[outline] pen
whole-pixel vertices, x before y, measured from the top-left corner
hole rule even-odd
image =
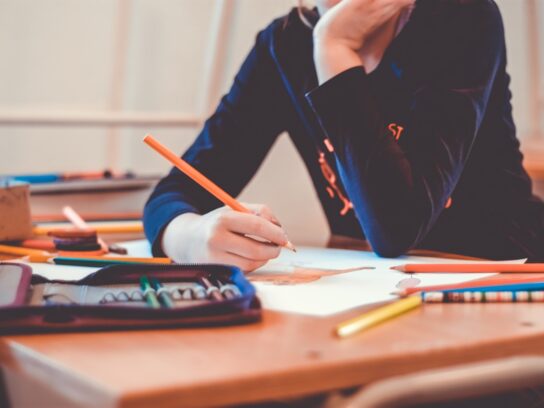
[[[358,316],[340,324],[336,327],[335,331],[338,337],[345,338],[357,333],[368,329],[418,307],[422,304],[422,300],[421,296],[415,295],[394,302]]]
[[[156,151],[181,171],[214,196],[223,203],[235,211],[252,214],[250,210],[245,207],[234,198],[188,163],[179,157],[165,146],[155,139],[152,135],[149,134],[144,137],[144,142]],[[284,247],[295,252],[297,251],[294,246],[289,240]]]
[[[152,308],[157,309],[161,307],[156,295],[155,290],[151,286],[147,277],[145,276],[140,276],[140,283],[141,289],[148,305]]]
[[[156,278],[151,278],[151,284],[153,288],[156,292],[162,305],[167,308],[174,308],[174,303],[170,293],[164,287]]]

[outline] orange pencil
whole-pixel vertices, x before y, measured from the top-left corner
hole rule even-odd
[[[155,139],[152,135],[149,134],[144,137],[144,142],[159,153],[181,171],[218,199],[220,201],[234,210],[240,212],[252,214],[250,210],[244,206],[213,182],[185,161],[179,157],[165,146]],[[288,241],[285,247],[293,251],[296,251],[292,243]]]
[[[461,263],[457,264],[409,264],[393,267],[391,269],[407,273],[544,273],[544,264],[540,263],[520,264],[496,263],[468,263],[464,264]]]
[[[533,283],[544,282],[544,276],[518,277],[507,278],[506,275],[501,275],[497,278],[489,278],[465,282],[456,284],[423,286],[419,287],[408,287],[394,292],[395,295],[405,296],[420,292],[430,292],[450,290],[465,289],[483,287],[498,285]]]

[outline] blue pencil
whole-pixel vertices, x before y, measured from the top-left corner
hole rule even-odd
[[[493,292],[516,291],[529,291],[544,290],[544,282],[536,282],[534,283],[506,284],[507,285],[493,285],[481,287],[465,288],[444,290],[443,293],[454,293],[477,292]]]

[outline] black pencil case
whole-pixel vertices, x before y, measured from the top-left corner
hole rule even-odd
[[[241,270],[233,266],[205,264],[199,265],[114,265],[103,268],[78,281],[50,280],[33,273],[29,265],[15,263],[0,263],[0,334],[15,333],[133,329],[148,328],[214,326],[248,323],[260,320],[261,308],[254,286],[247,280]],[[162,304],[157,308],[149,307],[148,294],[140,288],[140,280],[142,276],[161,282],[161,291],[169,296],[173,304],[169,308]],[[213,285],[202,285],[203,278]]]

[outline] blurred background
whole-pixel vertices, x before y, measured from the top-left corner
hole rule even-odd
[[[205,118],[215,107],[221,95],[228,90],[234,75],[254,41],[256,33],[276,17],[287,13],[296,0],[0,0],[0,152],[0,174],[35,173],[55,171],[90,171],[108,168],[133,171],[139,174],[164,174],[169,166],[140,141],[148,131],[180,153],[192,142]],[[544,44],[544,0],[497,0],[505,22],[515,118],[527,165],[535,181],[544,178]],[[242,201],[268,203],[277,214],[295,243],[322,244],[328,238],[328,229],[308,176],[298,156],[286,135],[281,136],[257,175],[243,193]]]

